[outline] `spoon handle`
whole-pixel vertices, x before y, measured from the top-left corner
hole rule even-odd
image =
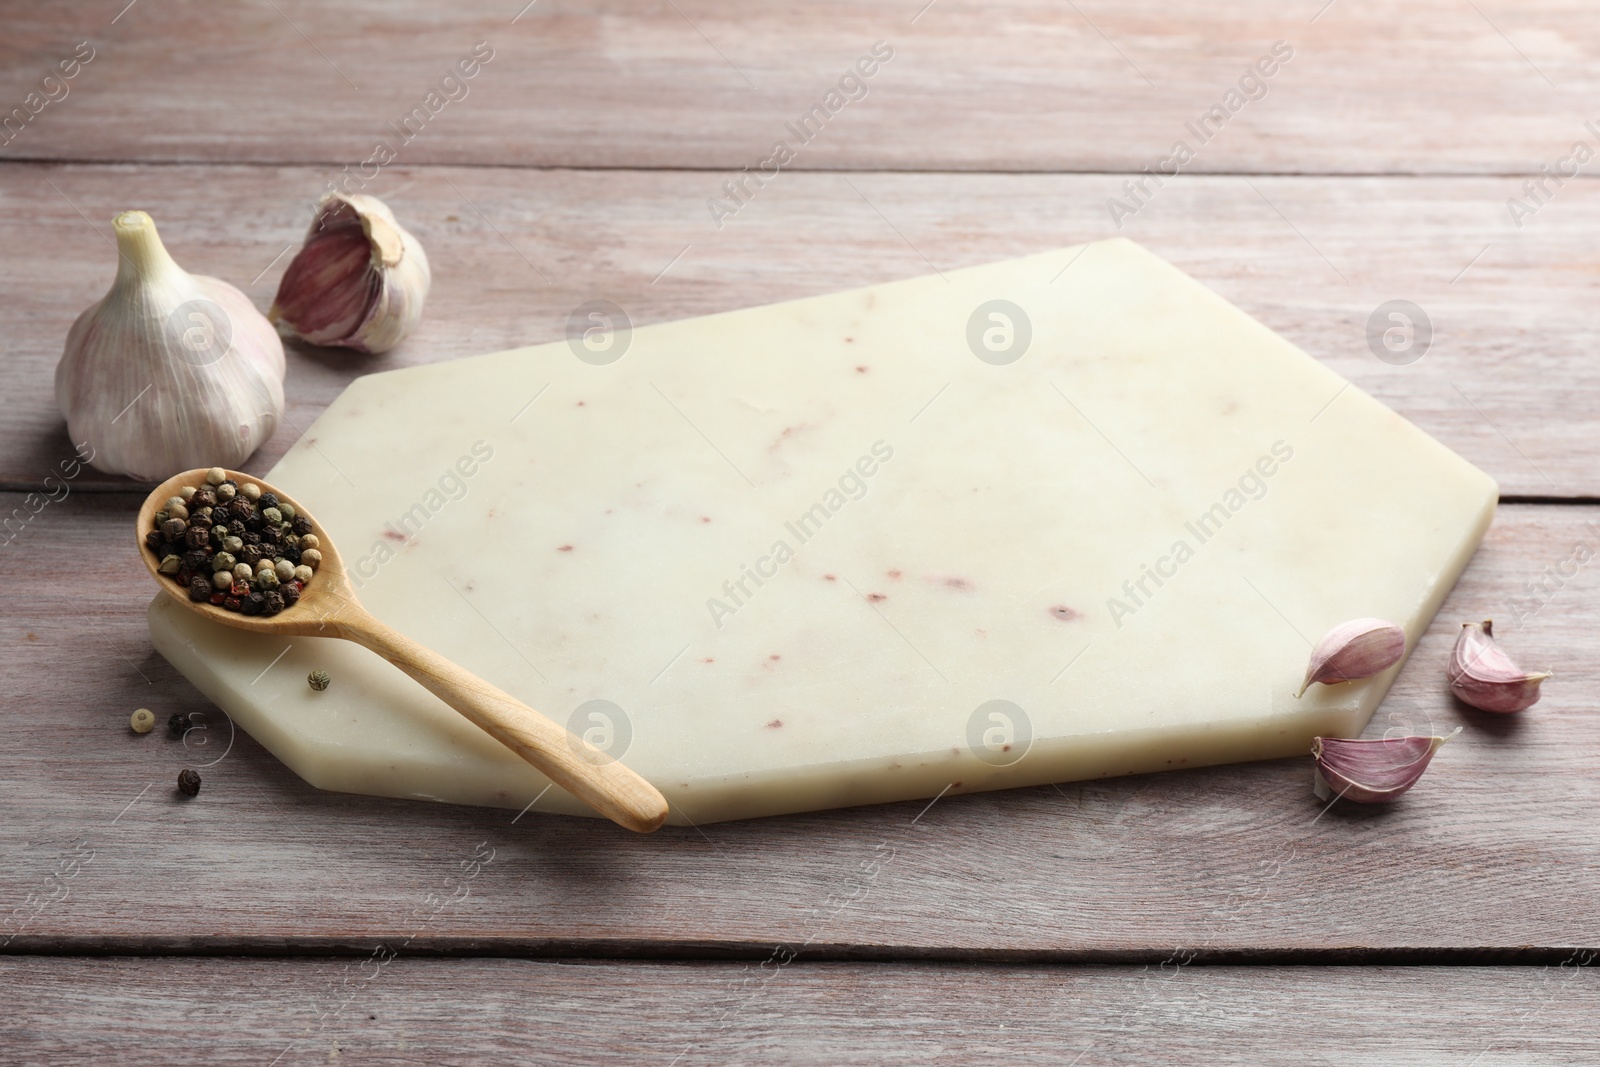
[[[659,829],[669,812],[665,798],[648,781],[555,722],[440,655],[397,632],[364,611],[346,612],[341,627],[342,635],[379,654],[563,788],[611,820],[631,830],[644,833]]]

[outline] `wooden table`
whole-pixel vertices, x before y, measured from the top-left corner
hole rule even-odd
[[[0,980],[13,991],[0,1028],[0,1061],[150,1063],[469,1062],[910,1062],[1463,1064],[1600,1062],[1595,948],[1600,945],[1600,718],[1593,707],[1600,533],[1599,188],[1588,174],[1524,191],[1582,141],[1593,147],[1600,30],[1592,6],[1561,0],[1205,4],[938,0],[748,4],[702,0],[442,4],[79,0],[3,7],[0,108],[21,107],[50,67],[88,42],[94,57],[0,148],[0,510],[23,519],[0,549],[0,689],[9,742],[0,747]],[[143,612],[152,591],[126,540],[142,487],[88,470],[41,508],[46,478],[72,450],[52,397],[52,371],[68,326],[111,279],[110,217],[130,206],[150,210],[181,264],[238,283],[263,309],[325,183],[360,171],[380,139],[399,150],[367,183],[425,242],[436,271],[426,322],[400,349],[382,358],[290,347],[288,423],[249,465],[263,473],[347,382],[363,373],[559,338],[575,305],[605,296],[642,324],[879,282],[1123,234],[1168,258],[1497,477],[1505,494],[1494,527],[1370,729],[1427,722],[1466,727],[1416,791],[1388,810],[1316,803],[1304,759],[631,835],[591,821],[319,793],[217,714],[185,743],[128,732],[130,711],[202,712],[206,701],[150,648]],[[1440,669],[1460,621],[1493,616],[1512,655],[1557,672],[1533,711],[1499,719],[1451,703]],[[758,195],[717,226],[708,205],[881,39],[894,55]],[[1373,358],[1367,319],[1391,298],[1417,302],[1434,329],[1426,357],[1402,367]],[[1189,131],[1280,39],[1293,53],[1204,144]],[[480,41],[493,58],[404,143],[394,130]],[[1123,183],[1159,167],[1179,139],[1195,150],[1183,173],[1130,204]],[[178,768],[205,765],[198,801],[174,799]]]

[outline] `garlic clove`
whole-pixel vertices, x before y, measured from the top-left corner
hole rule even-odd
[[[1314,683],[1330,684],[1369,677],[1381,672],[1399,661],[1405,652],[1406,636],[1399,626],[1381,619],[1360,618],[1339,625],[1330,630],[1314,648],[1298,698]]]
[[[1313,738],[1312,755],[1317,764],[1314,773],[1314,792],[1323,802],[1339,798],[1361,803],[1381,803],[1394,799],[1409,790],[1422,775],[1439,747],[1462,731],[1459,727],[1448,735],[1369,739]]]
[[[286,366],[281,342],[273,328],[242,292],[219,279],[187,273],[169,256],[148,213],[128,210],[112,220],[120,257],[116,277],[105,297],[82,313],[71,327],[55,375],[56,398],[72,439],[94,446],[93,465],[102,471],[159,481],[177,470],[220,464],[236,469],[274,432],[285,408],[282,386]]]
[[[1501,713],[1511,713],[1524,710],[1540,700],[1542,681],[1551,676],[1549,672],[1529,673],[1518,667],[1492,638],[1492,619],[1480,623],[1464,623],[1447,665],[1447,678],[1452,692],[1465,703],[1482,710]]]
[[[304,244],[285,273],[268,317],[286,334],[317,345],[346,347],[377,354],[393,348],[418,321],[431,283],[431,270],[420,243],[398,224],[389,208],[376,198],[364,195],[331,194],[322,201]]]

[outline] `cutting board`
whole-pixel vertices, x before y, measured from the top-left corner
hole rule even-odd
[[[1398,671],[1296,695],[1312,642],[1335,623],[1366,615],[1398,621],[1414,645],[1480,540],[1497,501],[1491,478],[1160,258],[1122,239],[1037,256],[776,305],[629,330],[625,311],[598,298],[575,311],[566,341],[363,377],[350,385],[268,476],[306,504],[338,544],[371,611],[618,756],[664,791],[676,823],[695,823],[1303,754],[1315,735],[1358,735]],[[242,727],[315,787],[582,816],[588,811],[374,654],[338,640],[262,637],[212,626],[160,595],[148,615],[154,646]],[[305,675],[320,667],[333,684],[313,693]]]

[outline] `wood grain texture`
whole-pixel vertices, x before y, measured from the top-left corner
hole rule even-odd
[[[150,648],[143,611],[153,590],[126,532],[138,497],[76,493],[44,510],[0,556],[0,677],[9,740],[0,753],[0,942],[14,951],[308,952],[403,939],[411,950],[500,954],[764,955],[778,941],[805,947],[809,957],[920,957],[1015,960],[1160,959],[1176,949],[1208,955],[1459,951],[1519,960],[1600,945],[1600,831],[1591,815],[1600,801],[1600,722],[1593,709],[1599,507],[1504,505],[1478,554],[1407,665],[1368,733],[1466,731],[1442,751],[1418,787],[1390,808],[1323,806],[1312,797],[1310,760],[1289,760],[829,812],[633,835],[600,821],[330,794],[307,786],[213,712],[182,741],[127,730],[132,708],[147,705],[158,717],[206,711],[208,704]],[[1451,704],[1442,671],[1460,620],[1493,616],[1505,647],[1528,667],[1555,668],[1540,704],[1517,717],[1495,716]],[[200,796],[185,803],[172,786],[185,765],[204,775]]]
[[[0,153],[37,159],[316,162],[332,170],[360,163],[384,139],[409,163],[737,169],[764,159],[785,136],[800,149],[795,166],[828,168],[1135,171],[1164,159],[1179,138],[1198,148],[1191,172],[1530,173],[1567,152],[1593,113],[1600,28],[1579,0],[1465,4],[1447,0],[1376,4],[1256,0],[1223,8],[1198,3],[1017,0],[1002,5],[916,0],[795,5],[712,0],[452,4],[366,0],[333,8],[296,0],[225,5],[143,4],[77,2],[58,5],[5,4],[0,102],[19,107],[52,65],[87,39],[97,51],[63,99],[45,106]],[[808,145],[785,132],[880,39],[895,48],[894,56]],[[1292,46],[1295,56],[1203,146],[1183,125],[1219,103],[1277,39]],[[494,59],[404,145],[393,129],[479,41],[494,49]]]
[[[288,345],[287,421],[245,468],[263,474],[353,376],[562,338],[572,310],[597,296],[613,300],[639,325],[813,295],[999,260],[1118,234],[1136,239],[1251,313],[1496,477],[1506,495],[1600,497],[1600,439],[1592,430],[1600,392],[1591,292],[1599,271],[1600,183],[1573,183],[1519,231],[1504,218],[1509,179],[1197,177],[1169,185],[1118,231],[1103,206],[1121,179],[1098,175],[784,174],[717,230],[703,206],[717,179],[706,174],[391,167],[368,189],[386,198],[429,251],[435,278],[422,325],[401,347],[380,357]],[[187,269],[233,280],[265,310],[289,255],[301,240],[319,178],[310,169],[261,167],[46,166],[0,165],[0,298],[9,310],[0,375],[0,486],[32,490],[72,452],[53,398],[53,371],[69,324],[108,287],[115,261],[105,230],[113,213],[137,205],[152,211],[175,258]],[[1433,322],[1432,347],[1408,367],[1381,362],[1369,348],[1368,319],[1393,298],[1415,301]],[[76,485],[128,485],[88,471]]]
[[[1523,1063],[1591,1065],[1600,1053],[1593,1012],[1600,1007],[1600,971],[1571,963],[1543,968],[1305,968],[1201,967],[1093,968],[826,964],[668,964],[392,958],[380,947],[356,960],[0,959],[0,977],[26,994],[0,1024],[8,1061],[31,1064],[82,1063],[90,1054],[126,1066],[196,1061],[210,1064],[409,1063],[677,1063],[932,1064],[1043,1063],[1098,1067],[1166,1062],[1274,1067],[1314,1063],[1501,1067]]]

